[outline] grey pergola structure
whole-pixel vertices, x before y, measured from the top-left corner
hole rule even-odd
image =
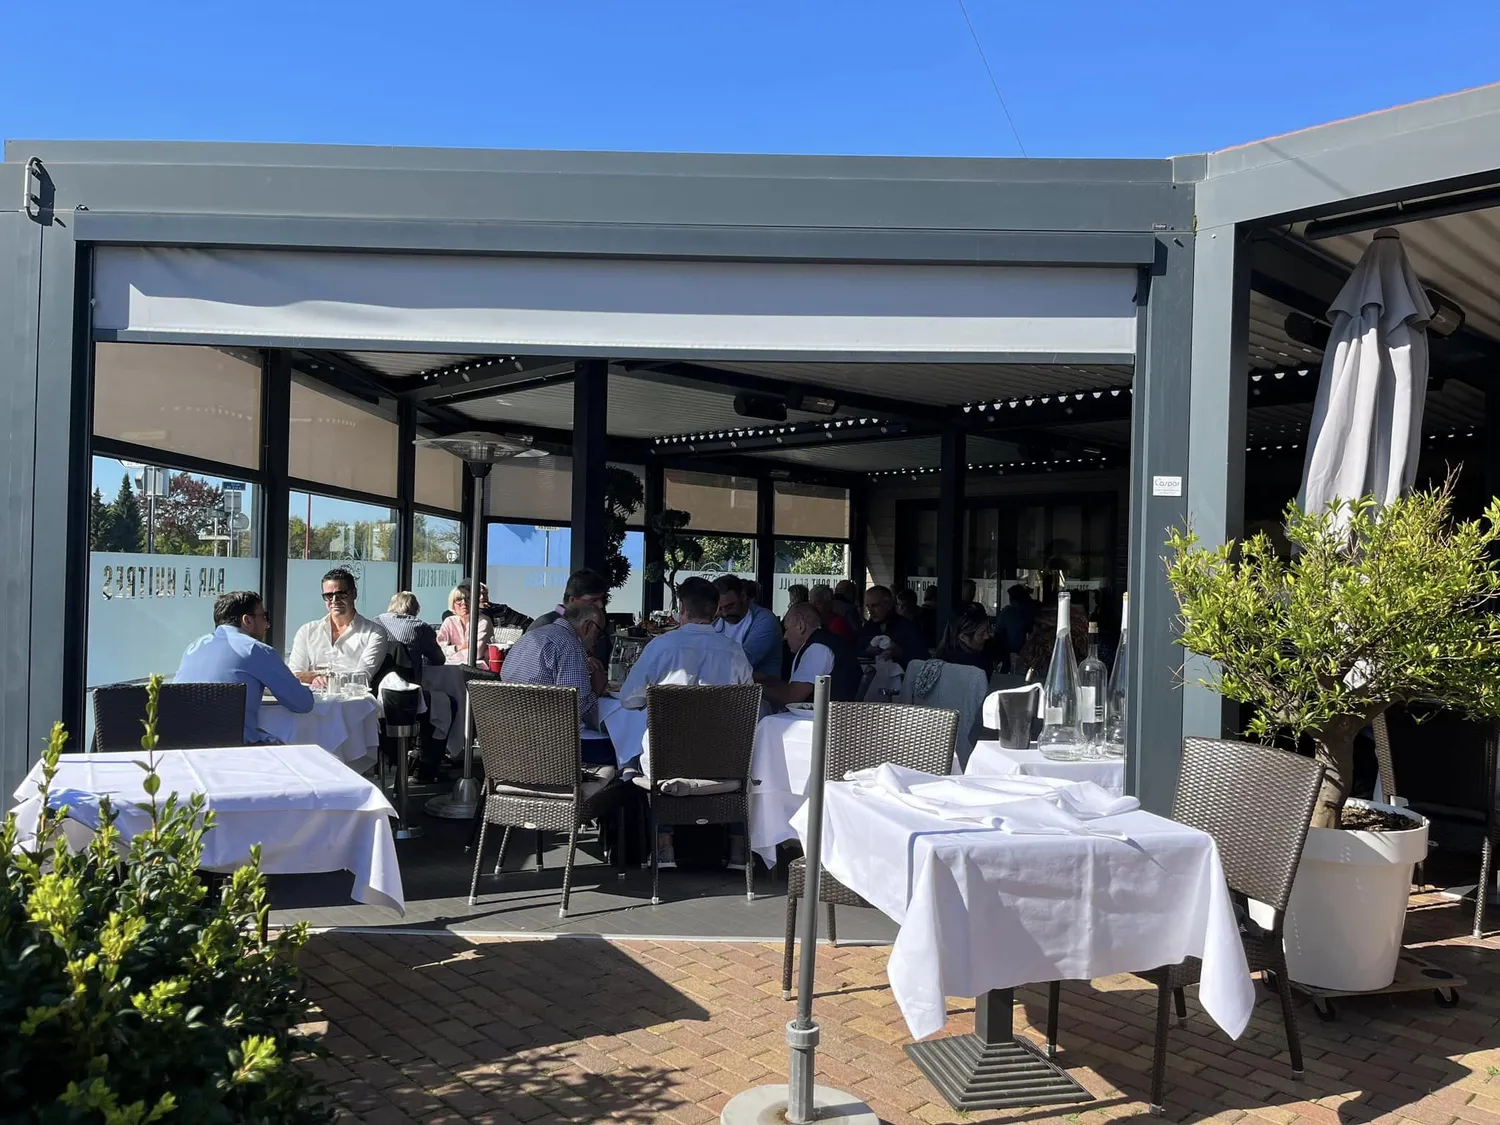
[[[6,594],[0,607],[0,787],[13,788],[57,718],[77,722],[82,706],[92,343],[99,339],[251,346],[320,356],[331,386],[395,398],[401,431],[484,428],[461,410],[465,397],[565,380],[573,386],[571,428],[492,422],[496,431],[522,431],[574,458],[574,513],[598,512],[607,460],[646,465],[648,502],[660,503],[660,470],[673,465],[777,479],[825,480],[855,485],[854,550],[862,549],[857,479],[774,459],[788,444],[830,441],[814,417],[780,434],[747,430],[652,441],[607,434],[607,402],[612,377],[731,394],[818,395],[816,381],[758,374],[755,363],[1131,364],[1133,392],[1098,416],[1130,425],[1130,629],[1135,652],[1129,785],[1153,808],[1169,805],[1182,726],[1171,608],[1159,560],[1163,529],[1184,518],[1183,500],[1152,479],[1188,477],[1194,262],[1194,186],[1203,158],[1157,161],[959,160],[386,150],[237,145],[10,142],[0,176],[0,304],[0,396],[7,428],[0,549]],[[577,349],[455,341],[456,354],[510,358],[480,373],[450,369],[405,382],[344,358],[351,353],[434,352],[431,340],[224,335],[204,327],[161,333],[129,324],[101,331],[100,269],[131,248],[401,257],[402,261],[709,263],[732,279],[763,269],[878,267],[915,281],[905,299],[925,298],[923,279],[968,270],[1017,269],[1040,281],[1070,270],[1126,276],[1131,345],[1102,354],[1085,348],[1009,354],[1002,349],[915,351],[633,347]],[[960,579],[964,481],[973,443],[1008,423],[973,403],[932,406],[890,387],[864,392],[846,382],[833,390],[843,410],[837,443],[921,436],[941,443],[940,580],[952,592]],[[273,453],[287,392],[285,358],[267,369],[266,443]],[[1089,401],[1032,397],[1034,424],[1090,421]],[[601,556],[601,530],[575,518],[575,565]],[[264,551],[270,588],[286,552],[272,521]],[[411,519],[411,457],[401,465],[401,513]],[[264,468],[274,497],[278,470],[274,454]]]

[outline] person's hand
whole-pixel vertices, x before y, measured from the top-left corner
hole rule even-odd
[[[310,685],[314,683],[318,677],[316,672],[311,671],[295,672],[294,674],[299,682]]]
[[[586,658],[589,671],[591,675],[603,674],[605,670],[601,662],[595,657],[590,656]]]

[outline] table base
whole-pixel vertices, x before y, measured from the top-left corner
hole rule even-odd
[[[1009,989],[989,991],[976,1003],[976,1033],[910,1044],[904,1049],[929,1081],[956,1111],[1061,1104],[1093,1100],[1091,1095],[1061,1068],[1030,1045],[1013,1037],[1013,992]]]

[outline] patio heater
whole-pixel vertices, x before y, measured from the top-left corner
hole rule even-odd
[[[442,450],[463,460],[472,481],[472,505],[470,571],[471,579],[468,648],[470,659],[467,674],[474,677],[478,642],[479,594],[485,560],[484,540],[488,479],[493,465],[506,460],[547,456],[545,451],[534,449],[530,436],[464,432],[446,437],[419,438],[413,443],[420,447]],[[428,814],[448,819],[472,819],[477,811],[480,792],[473,766],[475,740],[466,690],[463,710],[464,736],[463,772],[450,793],[430,799],[425,807]]]
[[[808,786],[804,907],[800,921],[800,951],[797,1017],[786,1026],[786,1040],[789,1050],[789,1084],[754,1087],[730,1099],[721,1113],[721,1125],[779,1125],[783,1122],[802,1125],[820,1120],[836,1120],[845,1125],[879,1125],[879,1118],[868,1106],[846,1092],[815,1084],[815,1058],[821,1030],[812,1017],[821,869],[821,848],[830,685],[829,675],[817,676],[814,688],[814,718]]]

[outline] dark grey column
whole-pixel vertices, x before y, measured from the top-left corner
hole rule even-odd
[[[266,475],[261,525],[264,529],[261,546],[264,556],[262,593],[271,606],[272,646],[283,652],[289,650],[291,638],[286,617],[288,564],[289,470],[291,366],[285,351],[270,351],[263,367],[262,467]]]
[[[1168,528],[1184,523],[1189,456],[1189,408],[1192,385],[1192,235],[1170,234],[1158,238],[1161,253],[1156,268],[1142,271],[1132,434],[1130,548],[1129,567],[1131,665],[1129,687],[1130,708],[1127,738],[1127,787],[1150,811],[1169,812],[1176,781],[1182,733],[1181,671],[1183,654],[1174,639],[1175,601],[1165,577],[1163,544]]]
[[[416,466],[416,457],[414,441],[416,434],[414,406],[408,401],[400,400],[397,405],[398,440],[397,488],[398,536],[398,590],[412,589],[414,559],[414,501]]]
[[[607,454],[607,394],[608,366],[606,360],[586,360],[576,363],[573,387],[574,447],[572,470],[571,543],[571,570],[588,568],[603,572],[606,548],[604,519]]]
[[[942,434],[939,481],[940,487],[938,518],[938,590],[937,627],[940,635],[952,615],[958,599],[963,576],[963,555],[965,500],[964,492],[967,468],[966,433],[955,426],[948,426]]]
[[[38,309],[42,267],[42,226],[20,212],[0,213],[0,260],[9,264],[0,273],[0,422],[7,437],[0,445],[0,562],[10,594],[0,599],[0,792],[8,796],[18,786],[41,747],[33,736],[44,724],[30,722],[34,691],[40,693],[47,720],[61,716],[60,682],[33,684],[32,677],[44,674],[33,666],[33,657],[50,648],[54,652],[64,646],[42,639],[58,635],[49,628],[32,629],[34,611],[52,615],[50,620],[61,622],[64,609],[62,592],[54,589],[51,601],[36,605],[33,590],[33,539],[39,547],[44,540],[56,554],[47,565],[53,573],[62,571],[66,548],[66,520],[36,520],[34,489],[38,430]],[[0,184],[10,190],[10,180],[0,175]],[[6,194],[7,203],[20,196],[18,185],[14,195]]]
[[[850,548],[849,560],[850,578],[863,590],[868,566],[868,486],[862,484],[849,490],[849,526]]]
[[[757,484],[756,579],[760,587],[762,605],[769,608],[773,603],[773,586],[775,578],[774,481],[768,478],[760,478]]]
[[[653,530],[654,519],[665,507],[664,468],[658,464],[647,464],[644,468],[644,503],[645,533],[643,559],[645,565],[662,559],[662,544],[660,536]],[[643,612],[648,614],[663,609],[665,592],[662,583],[645,581],[643,576]]]
[[[1484,436],[1486,453],[1486,487],[1490,496],[1500,496],[1500,387],[1492,382],[1487,386],[1485,394],[1486,416]]]

